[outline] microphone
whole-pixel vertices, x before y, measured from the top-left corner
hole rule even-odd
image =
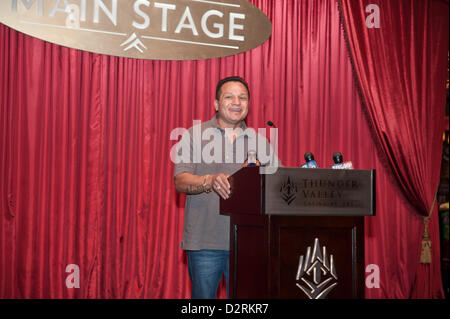
[[[343,157],[341,153],[339,152],[337,152],[333,154],[333,160],[335,164],[342,164],[343,162]]]
[[[302,168],[318,168],[317,162],[314,159],[314,155],[310,152],[308,152],[304,154],[304,157],[306,161],[307,162],[300,167]]]
[[[277,128],[275,124],[274,124],[271,120],[267,121],[267,125],[274,128],[275,129],[274,136],[274,140],[273,151],[270,157],[269,161],[270,162],[263,166],[267,166],[262,168],[261,174],[272,174],[276,172],[279,164],[276,161],[275,155],[276,155],[278,149],[277,132]]]
[[[353,166],[351,161],[345,162],[343,162],[343,157],[341,153],[339,152],[337,152],[333,154],[333,160],[335,164],[331,165],[331,168],[334,169],[353,169]]]
[[[267,120],[267,125],[271,126],[272,127],[277,128],[273,122],[269,120],[268,122]]]

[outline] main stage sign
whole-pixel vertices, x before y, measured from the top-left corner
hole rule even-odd
[[[0,5],[0,22],[16,30],[40,39],[64,46],[102,54],[142,59],[185,60],[205,59],[232,55],[244,52],[259,46],[271,35],[272,27],[271,22],[263,12],[246,0],[160,0],[156,1],[138,0],[1,0]]]

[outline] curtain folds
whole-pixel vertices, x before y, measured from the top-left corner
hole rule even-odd
[[[366,110],[377,142],[394,176],[408,199],[422,215],[429,213],[439,180],[442,145],[441,139],[444,126],[445,85],[447,77],[448,47],[448,5],[440,1],[363,1],[352,1],[340,0],[344,22],[348,34],[349,48]],[[382,24],[379,28],[369,28],[365,9],[370,5],[379,6],[379,18]],[[430,183],[430,187],[422,186]]]
[[[445,103],[448,55],[448,2],[414,0],[390,1],[340,0],[343,22],[349,46],[349,51],[362,97],[362,101],[380,156],[403,193],[419,214],[426,216],[430,214],[432,219],[430,227],[432,243],[439,243],[437,207],[433,207],[439,181],[442,153],[442,138],[444,126]],[[439,249],[433,248],[432,268],[426,272],[439,272]],[[419,289],[417,296],[424,297],[442,296],[442,291],[432,292],[428,289]],[[379,28],[368,27],[378,19]],[[428,280],[433,280],[429,273]]]
[[[194,120],[209,120],[214,114],[213,100],[216,82],[225,76],[241,75],[249,82],[252,95],[247,124],[255,128],[265,128],[268,119],[279,127],[279,156],[285,166],[300,166],[305,152],[313,152],[320,167],[332,165],[332,153],[339,151],[359,169],[377,169],[377,216],[366,218],[366,264],[376,264],[380,270],[380,288],[366,288],[366,298],[400,298],[421,297],[424,289],[437,297],[442,289],[438,272],[417,272],[423,223],[416,207],[392,179],[390,170],[384,166],[361,103],[340,21],[337,1],[251,0],[267,14],[273,25],[273,36],[260,47],[237,56],[199,61],[147,61],[106,56],[61,47],[22,34],[0,24],[0,298],[189,298],[190,292],[186,256],[180,248],[185,196],[176,194],[173,184],[173,164],[170,160],[170,150],[177,141],[170,138],[174,128],[192,126]],[[413,135],[420,143],[415,146],[430,150],[433,146],[424,143],[420,134],[425,134],[436,145],[434,133],[423,130],[422,123],[437,118],[433,110],[416,108],[420,118],[412,118],[406,109],[397,108],[406,122],[419,128]],[[399,156],[409,163],[418,155],[419,161],[415,175],[429,185],[435,173],[424,170],[427,154],[407,148]],[[420,95],[407,97],[413,102],[416,97],[431,107],[439,98],[428,93],[433,84],[420,81]],[[80,288],[68,288],[66,266],[77,264],[80,270]],[[423,66],[422,74],[439,71],[431,64]],[[429,200],[427,187],[418,194]],[[226,296],[223,283],[218,297]],[[433,252],[439,249],[437,241],[433,241]]]

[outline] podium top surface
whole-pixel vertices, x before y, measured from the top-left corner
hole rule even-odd
[[[238,171],[229,178],[232,189],[231,197],[227,200],[220,200],[221,214],[239,214],[278,215],[309,216],[370,216],[375,214],[375,170],[347,170],[279,167],[275,174],[262,174],[259,167],[247,167]]]

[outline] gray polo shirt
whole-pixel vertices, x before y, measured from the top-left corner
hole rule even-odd
[[[258,159],[265,157],[260,155],[259,149],[265,148],[265,154],[270,154],[270,148],[267,139],[242,123],[242,134],[237,135],[235,141],[231,143],[224,130],[218,127],[216,115],[209,121],[195,125],[185,132],[177,145],[177,161],[175,165],[174,176],[184,172],[200,175],[224,173],[230,175],[241,169],[247,157],[248,149],[257,150]],[[196,195],[187,195],[185,209],[183,235],[181,248],[187,250],[213,249],[218,250],[229,250],[229,217],[219,214],[219,196],[213,191],[209,193],[204,192]]]

